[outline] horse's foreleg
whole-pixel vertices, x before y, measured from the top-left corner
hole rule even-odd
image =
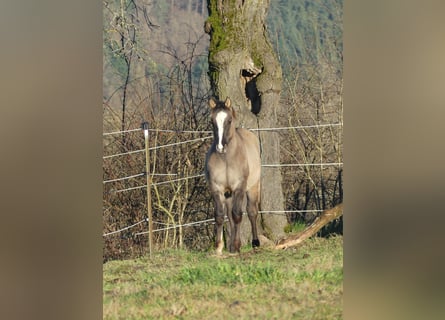
[[[224,247],[223,234],[223,227],[225,212],[224,203],[220,194],[214,194],[213,198],[214,198],[215,215],[216,231],[216,241],[215,245],[216,249],[216,253],[217,255],[221,255]]]
[[[257,224],[258,207],[259,197],[259,190],[252,189],[247,192],[247,211],[249,219],[251,224],[252,234],[252,247],[259,247],[260,243],[258,239]]]
[[[231,238],[232,247],[228,249],[232,252],[240,252],[241,241],[240,238],[240,229],[242,219],[243,209],[243,205],[245,192],[241,189],[233,192],[233,206],[232,210],[233,226]]]

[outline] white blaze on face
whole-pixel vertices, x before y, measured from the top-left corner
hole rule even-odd
[[[227,116],[228,116],[226,112],[222,111],[216,115],[215,120],[218,131],[218,142],[216,148],[218,152],[222,153],[224,149],[223,145],[222,144],[222,140],[224,132],[224,123]]]

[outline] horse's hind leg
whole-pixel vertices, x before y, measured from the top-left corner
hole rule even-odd
[[[230,198],[226,198],[225,203],[226,203],[225,210],[226,213],[228,218],[228,226],[226,230],[226,245],[228,249],[230,252],[234,252],[232,237],[232,233],[234,236],[235,230],[234,232],[235,229],[232,212],[233,204],[232,205],[233,200],[232,197],[228,197]]]
[[[250,189],[247,193],[247,211],[249,219],[251,224],[252,234],[252,247],[259,247],[260,243],[258,239],[257,222],[258,209],[259,197],[259,189],[260,188],[254,188],[256,187]]]
[[[234,228],[232,229],[231,236],[231,247],[229,248],[230,252],[240,252],[241,241],[240,238],[240,227],[242,219],[243,210],[243,206],[245,193],[242,188],[233,192],[233,203],[232,214],[233,224]]]

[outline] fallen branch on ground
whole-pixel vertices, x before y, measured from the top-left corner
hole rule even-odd
[[[315,234],[323,227],[330,222],[335,219],[339,218],[343,213],[343,205],[342,203],[330,209],[323,211],[319,217],[310,225],[300,233],[281,240],[279,242],[275,247],[275,249],[285,249],[289,247],[295,246],[301,243]]]

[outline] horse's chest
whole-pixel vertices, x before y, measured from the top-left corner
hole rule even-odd
[[[247,179],[248,175],[248,169],[247,165],[239,165],[235,163],[231,163],[223,160],[220,164],[214,167],[212,176],[212,180],[222,187],[229,187],[233,190],[243,183]]]
[[[231,165],[227,167],[226,172],[226,180],[229,187],[235,188],[244,181],[247,180],[248,174],[248,169]]]

